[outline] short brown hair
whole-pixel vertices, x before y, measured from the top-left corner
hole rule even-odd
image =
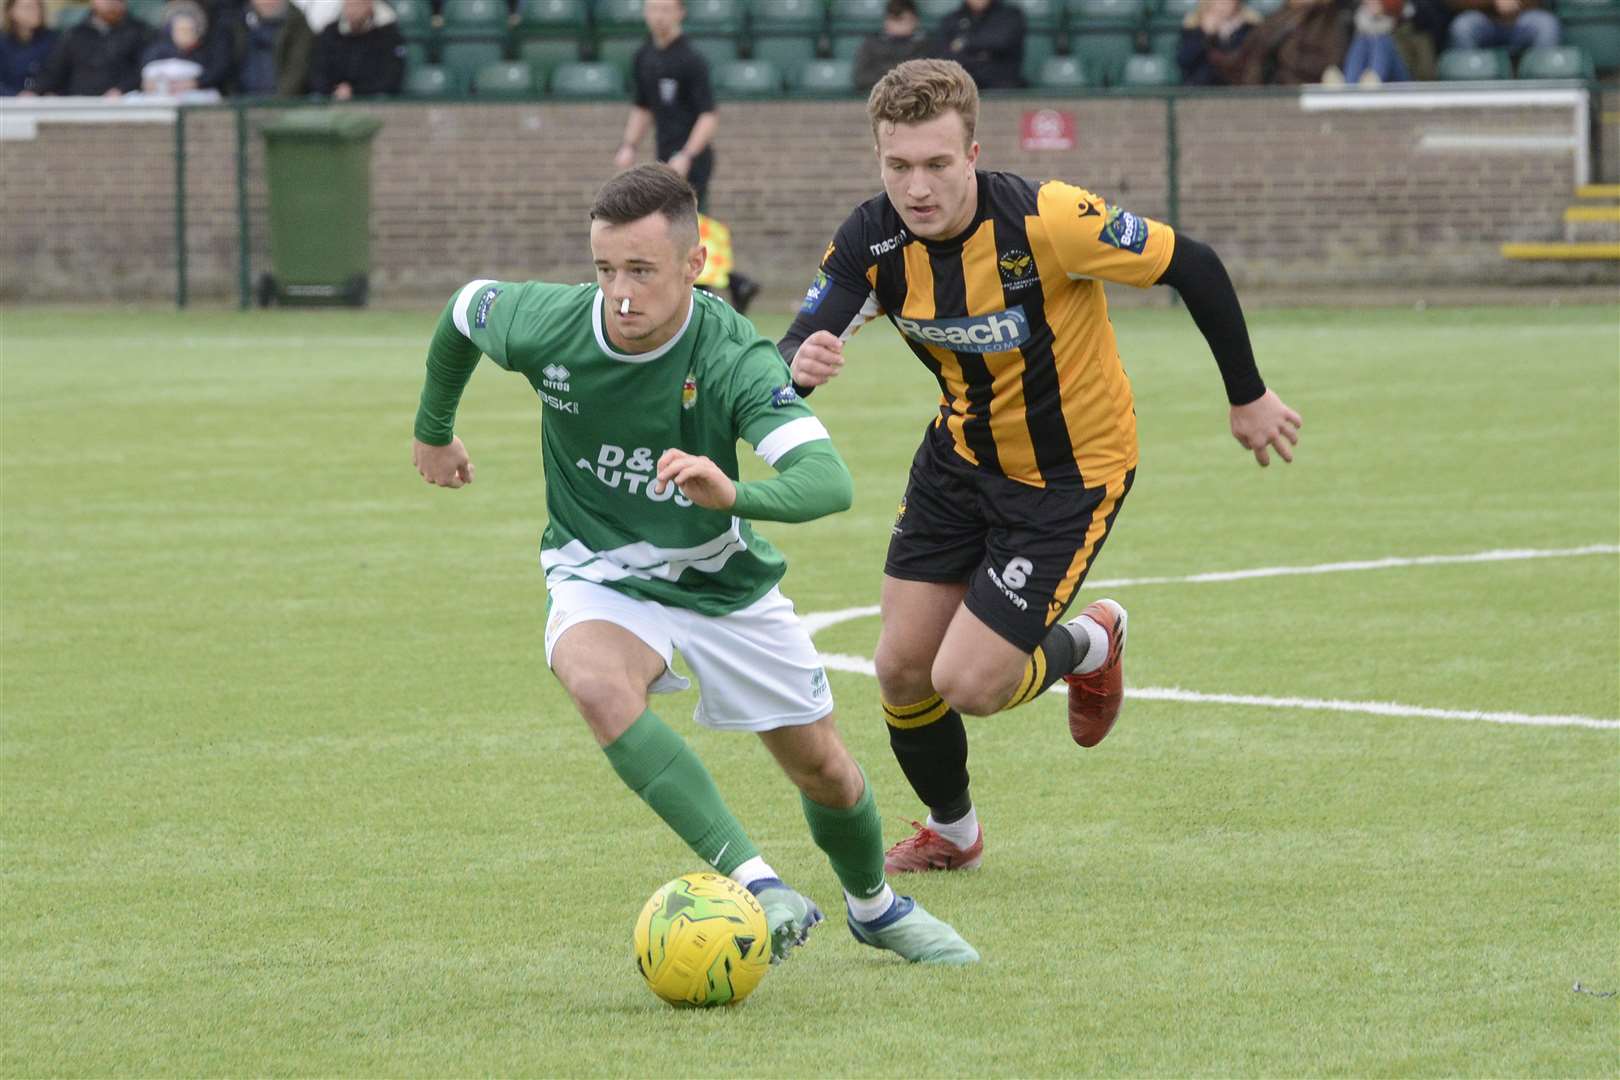
[[[954,61],[937,59],[919,59],[904,62],[887,72],[872,89],[867,106],[875,139],[881,122],[915,124],[927,122],[949,111],[958,112],[964,124],[966,145],[971,145],[974,139],[978,106],[978,91],[973,79],[961,65]]]
[[[635,221],[655,213],[662,214],[672,227],[688,228],[695,237],[698,230],[697,198],[694,188],[681,176],[665,164],[643,164],[624,171],[609,179],[598,191],[589,212],[590,220],[620,225]]]

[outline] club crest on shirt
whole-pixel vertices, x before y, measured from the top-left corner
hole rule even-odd
[[[1148,228],[1146,220],[1120,207],[1108,206],[1104,225],[1099,235],[1099,240],[1114,247],[1141,255],[1148,238]]]
[[[674,104],[678,90],[678,80],[666,77],[658,79],[658,88],[661,101],[666,105]]]
[[[682,391],[682,410],[690,410],[696,404],[698,389],[695,374],[689,372],[684,381]]]
[[[1040,280],[1035,273],[1033,258],[1028,252],[1021,249],[1012,249],[1002,254],[997,262],[1004,288],[1010,291],[1015,291],[1036,283]]]
[[[795,404],[799,399],[793,384],[790,382],[773,390],[770,401],[773,408],[779,408]]]

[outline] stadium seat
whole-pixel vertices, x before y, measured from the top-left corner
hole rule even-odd
[[[753,0],[750,16],[751,32],[762,35],[799,34],[818,36],[826,29],[826,8],[823,0]]]
[[[508,30],[508,10],[504,0],[456,0],[443,6],[444,35],[451,38],[487,39],[504,37]]]
[[[1592,60],[1581,48],[1572,46],[1530,48],[1519,59],[1517,75],[1519,79],[1555,79],[1578,80],[1595,78],[1595,70]]]
[[[1620,69],[1620,0],[1560,0],[1556,10],[1562,24],[1562,41],[1564,45],[1580,47],[1586,51],[1598,72],[1606,74]]]
[[[1287,0],[1249,0],[1249,5],[1264,18],[1276,13],[1284,6]]]
[[[621,69],[611,64],[601,63],[576,62],[559,65],[551,74],[550,89],[554,96],[568,98],[621,98],[625,91],[625,80]]]
[[[729,99],[750,98],[766,98],[779,96],[784,85],[780,71],[772,62],[758,60],[745,60],[715,71],[715,89],[718,96]]]
[[[642,0],[596,0],[593,15],[594,24],[598,33],[625,33],[646,34],[645,23],[642,16]]]
[[[533,37],[522,39],[519,48],[519,59],[529,65],[535,74],[536,86],[545,86],[551,72],[563,63],[577,62],[581,59],[578,41],[571,37]]]
[[[64,31],[76,25],[88,17],[90,9],[87,5],[71,5],[62,8],[56,12],[53,27],[60,31]]]
[[[858,40],[859,36],[881,31],[883,22],[886,0],[832,0],[830,11],[830,25],[833,36],[853,36]]]
[[[1511,67],[1506,51],[1489,49],[1448,49],[1439,56],[1437,66],[1439,78],[1446,81],[1507,79],[1511,77]]]
[[[1048,33],[1031,33],[1025,38],[1022,71],[1026,84],[1034,85],[1045,61],[1056,55],[1057,47],[1056,35]]]
[[[163,23],[164,8],[167,0],[128,0],[127,10],[129,15],[142,21],[153,27],[161,27]]]
[[[535,79],[533,70],[526,62],[502,62],[481,67],[474,75],[473,90],[478,97],[488,99],[528,99],[535,96]]]
[[[861,43],[867,35],[863,33],[853,34],[834,33],[830,39],[830,54],[832,58],[843,60],[853,60],[857,54]]]
[[[1031,82],[1032,87],[1042,90],[1055,90],[1060,91],[1082,89],[1095,85],[1084,60],[1078,56],[1053,56],[1042,63]]]
[[[424,40],[407,40],[405,46],[405,62],[407,71],[431,63],[432,59],[428,42]]]
[[[1176,59],[1184,18],[1197,8],[1197,0],[1163,0],[1151,13],[1148,21],[1149,51],[1172,60]]]
[[[942,21],[962,6],[961,0],[915,0],[921,25],[926,30],[931,31],[939,26]]]
[[[584,0],[526,0],[522,7],[520,29],[525,35],[536,34],[583,34],[588,24],[588,9]]]
[[[738,38],[728,35],[693,35],[686,38],[688,44],[708,61],[712,71],[720,67],[734,62],[738,59],[739,45]]]
[[[485,40],[446,40],[441,44],[439,63],[450,71],[453,79],[459,87],[467,87],[471,85],[477,72],[487,65],[498,63],[505,59],[504,48],[500,41]]]
[[[1010,0],[1024,11],[1027,29],[1031,37],[1026,38],[1026,47],[1034,41],[1034,35],[1048,35],[1057,33],[1062,26],[1064,10],[1061,0]]]
[[[408,68],[404,88],[405,97],[416,99],[441,99],[459,96],[459,91],[448,69],[441,66],[425,64]]]
[[[1135,53],[1137,34],[1145,20],[1146,0],[1068,0],[1066,11],[1071,52],[1083,58],[1094,77],[1111,84],[1117,82],[1126,60]]]
[[[1126,59],[1121,75],[1121,85],[1128,87],[1162,87],[1180,85],[1180,75],[1178,64],[1162,56],[1149,53],[1133,55]]]
[[[816,57],[817,38],[810,35],[774,35],[757,37],[752,43],[751,50],[752,59],[768,62],[781,71],[793,71],[799,69],[806,62]]]
[[[644,35],[640,36],[608,36],[597,39],[593,58],[598,62],[611,64],[628,76],[632,69],[634,57],[646,39]]]
[[[745,10],[741,0],[689,0],[685,4],[686,15],[683,26],[684,32],[690,35],[733,36],[741,34],[744,29]]]
[[[833,97],[853,96],[853,63],[847,60],[831,59],[817,59],[800,65],[792,79],[792,88],[799,96]]]

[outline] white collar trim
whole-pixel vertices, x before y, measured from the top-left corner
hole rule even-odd
[[[612,359],[629,363],[647,363],[662,357],[679,343],[691,323],[695,307],[695,296],[689,298],[689,304],[685,319],[677,333],[661,346],[645,353],[621,353],[610,344],[605,332],[603,317],[605,298],[598,287],[592,308],[593,329],[599,348]]]

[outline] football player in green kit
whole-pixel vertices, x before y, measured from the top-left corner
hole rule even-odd
[[[810,638],[777,585],[786,570],[782,555],[751,528],[750,520],[803,521],[847,509],[852,482],[825,429],[793,391],[787,368],[772,344],[724,303],[692,286],[705,264],[692,188],[666,165],[644,165],[617,175],[600,190],[591,211],[590,242],[598,279],[593,286],[475,280],[460,290],[444,312],[429,350],[426,381],[415,426],[414,463],[427,482],[455,489],[473,481],[474,468],[454,428],[455,406],[481,355],[527,378],[540,399],[548,520],[540,546],[550,603],[544,640],[547,660],[620,777],[702,858],[755,893],[768,917],[774,962],[801,943],[822,916],[814,902],[783,883],[729,810],[709,773],[685,740],[648,709],[649,694],[686,688],[669,665],[679,649],[699,684],[696,721],[713,728],[756,732],[797,788],[811,833],[843,885],[850,928],[857,940],[921,963],[971,964],[979,954],[952,929],[885,881],[880,822],[867,780],[837,734],[828,682]],[[737,440],[746,440],[778,475],[754,483],[737,480]]]

